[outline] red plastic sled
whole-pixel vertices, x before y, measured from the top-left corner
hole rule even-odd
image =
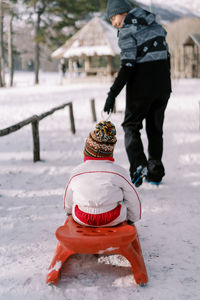
[[[58,280],[59,274],[62,266],[70,255],[78,253],[99,254],[121,254],[130,262],[136,283],[142,286],[148,282],[148,278],[140,244],[136,228],[134,225],[131,226],[124,222],[115,227],[106,227],[102,228],[92,227],[85,227],[80,225],[73,220],[72,216],[70,216],[65,223],[64,226],[59,227],[56,232],[56,236],[59,242],[55,251],[53,259],[49,267],[49,271],[46,278],[46,284],[56,284]]]

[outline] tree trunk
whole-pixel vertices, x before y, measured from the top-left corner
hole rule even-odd
[[[2,0],[0,0],[0,87],[4,87],[5,85],[5,73],[4,64],[5,66],[4,59],[4,54],[3,37],[3,22],[4,18],[3,5]]]
[[[34,64],[35,72],[35,84],[38,84],[39,82],[39,76],[40,60],[40,48],[38,40],[39,32],[40,28],[41,14],[40,12],[37,12],[37,18],[35,28],[35,60]]]
[[[13,85],[14,68],[13,65],[13,33],[12,28],[13,16],[13,12],[11,11],[9,15],[8,32],[8,59],[9,75],[10,75],[9,80],[9,86],[12,87]]]

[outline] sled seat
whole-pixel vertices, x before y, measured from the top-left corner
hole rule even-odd
[[[80,225],[73,220],[72,216],[69,216],[64,225],[60,227],[56,230],[56,235],[58,242],[52,261],[49,267],[49,271],[46,278],[46,284],[56,284],[58,280],[59,274],[62,267],[66,260],[73,254],[81,253],[92,254],[118,254],[122,255],[130,262],[134,278],[137,284],[144,285],[148,282],[148,277],[136,228],[133,224],[131,226],[124,222],[117,226],[113,227],[87,227]]]

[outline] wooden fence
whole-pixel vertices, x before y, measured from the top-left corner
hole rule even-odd
[[[39,115],[34,115],[16,124],[4,129],[0,130],[0,137],[3,136],[7,135],[14,132],[31,123],[32,127],[33,145],[33,161],[35,162],[40,161],[40,148],[39,129],[39,122],[43,119],[50,115],[51,115],[58,110],[64,109],[67,105],[69,107],[69,111],[70,123],[71,132],[74,134],[76,133],[74,117],[73,108],[72,102],[68,102],[54,108],[46,112]],[[91,111],[92,115],[92,120],[93,122],[97,122],[96,108],[95,105],[95,99],[91,99],[90,102]],[[114,106],[114,111],[112,112],[116,113],[116,106]]]
[[[0,136],[4,136],[14,132],[31,123],[32,127],[33,143],[33,161],[36,162],[40,160],[40,150],[39,129],[39,122],[43,119],[50,115],[51,115],[58,110],[64,109],[67,105],[69,107],[69,111],[70,123],[71,131],[74,135],[76,133],[74,118],[72,102],[69,102],[62,105],[55,107],[52,109],[46,112],[39,115],[34,115],[14,125],[4,129],[0,130]]]

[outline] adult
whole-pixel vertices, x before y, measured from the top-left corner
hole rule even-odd
[[[164,114],[171,91],[170,66],[170,56],[168,46],[166,42],[166,31],[156,20],[155,15],[141,8],[132,8],[126,0],[108,0],[107,7],[107,16],[113,26],[119,29],[118,33],[121,62],[121,67],[115,80],[109,91],[104,108],[104,111],[108,113],[113,110],[115,99],[126,84],[126,105],[124,122],[122,124],[125,134],[125,145],[130,165],[130,174],[132,182],[138,187],[142,184],[144,176],[149,181],[159,184],[165,174],[165,170],[162,162],[163,146],[163,130]],[[148,160],[145,154],[141,138],[140,131],[143,127],[143,120],[146,120],[146,132],[148,140]]]

